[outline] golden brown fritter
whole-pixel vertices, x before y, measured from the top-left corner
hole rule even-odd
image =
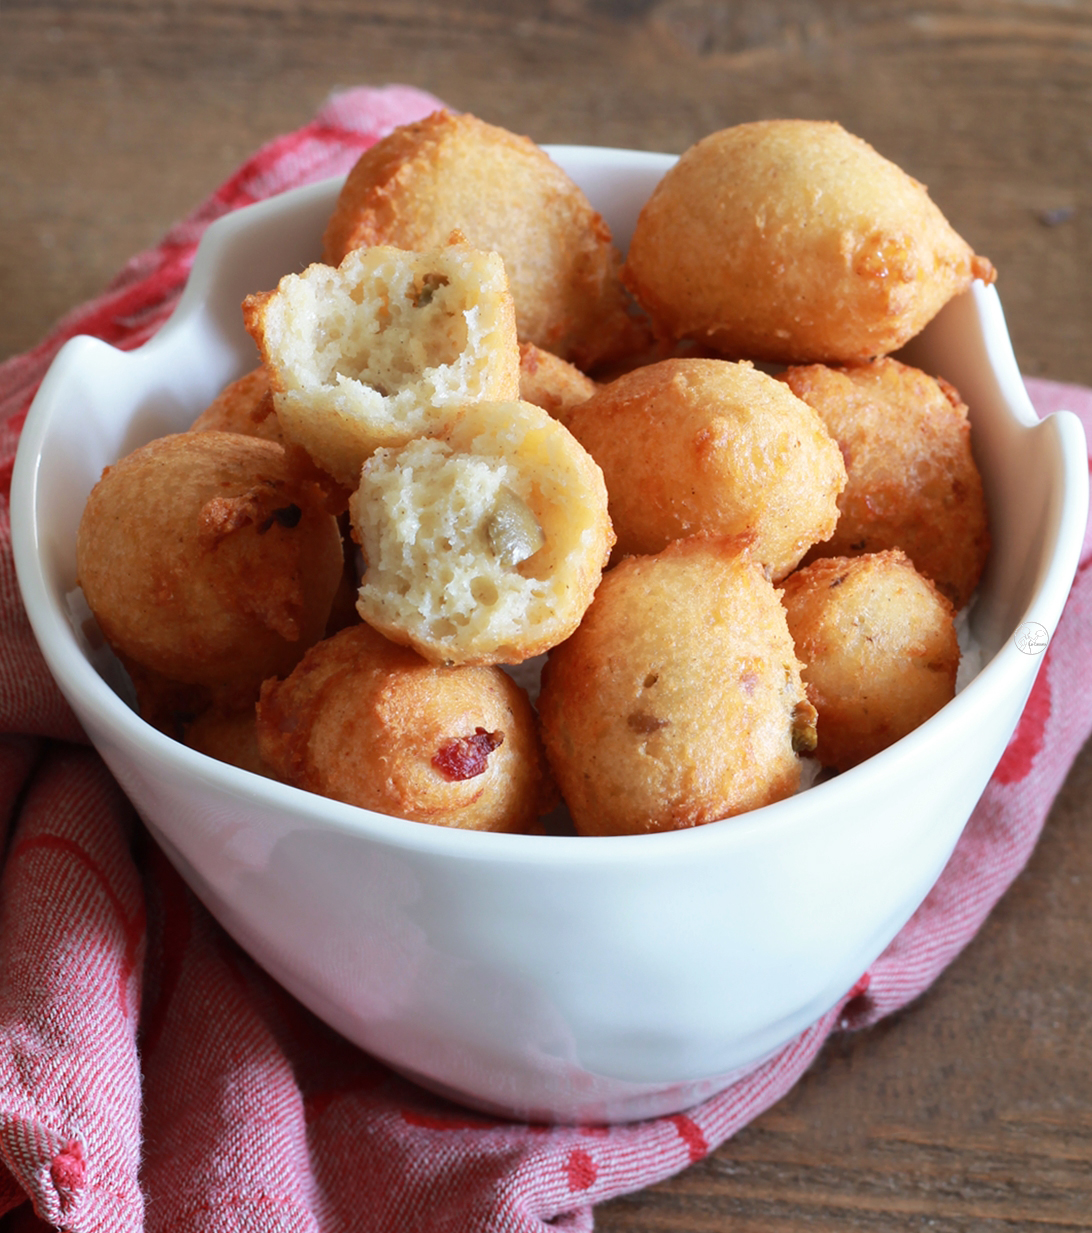
[[[571,410],[592,396],[598,388],[597,383],[571,364],[531,343],[523,342],[520,346],[520,399],[538,406],[563,423],[567,423]]]
[[[288,670],[323,632],[342,570],[342,546],[335,517],[325,511],[326,494],[309,479],[300,479],[277,443],[236,434],[210,431],[183,433],[149,442],[106,470],[88,498],[77,536],[78,581],[108,643],[124,657],[171,681],[210,688],[215,698],[253,697],[264,678]]]
[[[226,431],[265,438],[283,445],[285,441],[275,411],[267,372],[264,366],[260,366],[229,384],[192,424],[191,431]]]
[[[792,391],[816,410],[841,449],[847,470],[847,486],[838,499],[839,519],[833,535],[811,550],[807,561],[822,556],[851,556],[898,548],[949,598],[957,610],[967,603],[978,584],[989,549],[987,511],[981,478],[971,452],[971,429],[966,408],[953,385],[887,357],[867,364],[834,369],[818,365],[790,368],[781,375]]]
[[[538,742],[533,711],[524,693],[501,669],[485,667],[450,668],[430,665],[409,649],[392,644],[363,623],[316,644],[286,680],[265,682],[258,711],[258,734],[262,757],[285,781],[303,789],[375,811],[422,822],[474,830],[515,831],[526,829],[557,800]]]
[[[857,361],[892,352],[924,327],[947,301],[979,278],[992,282],[994,269],[956,234],[921,184],[835,123],[800,120],[771,120],[742,124],[713,133],[688,149],[662,180],[640,213],[624,269],[624,280],[650,315],[656,332],[664,338],[690,337],[714,345],[725,356],[789,363]]]
[[[768,568],[775,580],[790,572],[813,544],[832,534],[837,517],[836,499],[846,480],[840,452],[816,414],[780,382],[747,364],[713,359],[673,359],[637,369],[615,380],[569,414],[569,427],[603,469],[617,542],[614,555],[658,553],[671,540],[699,533],[749,536],[753,560]]]
[[[266,778],[279,778],[261,756],[257,733],[257,718],[255,705],[245,709],[229,711],[214,707],[205,711],[186,727],[183,739],[188,746],[210,757]]]
[[[629,834],[685,828],[743,812],[789,796],[799,787],[800,767],[797,752],[812,747],[815,711],[806,700],[796,657],[776,589],[733,539],[696,537],[674,542],[656,556],[630,557],[607,573],[578,631],[549,654],[538,702],[548,759],[578,831],[586,835]]]
[[[818,713],[816,757],[826,766],[845,771],[888,747],[932,716],[954,696],[960,655],[951,604],[898,550],[851,558],[824,558],[794,573],[783,583],[782,596],[808,696]]]
[[[519,336],[586,369],[641,348],[648,330],[632,316],[619,277],[620,259],[606,224],[569,176],[532,141],[469,115],[439,111],[418,122],[403,126],[365,152],[349,174],[324,236],[324,260],[335,265],[352,249],[380,244],[425,251],[443,244],[454,229],[462,233],[472,246],[501,253],[515,301]]]

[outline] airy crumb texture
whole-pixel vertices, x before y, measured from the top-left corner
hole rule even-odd
[[[825,766],[844,771],[881,751],[920,725],[954,697],[960,654],[952,606],[927,577],[921,576],[901,550],[854,557],[823,558],[789,576],[781,591],[808,696],[818,713],[816,758]]]
[[[443,427],[450,408],[474,401],[516,398],[519,390],[519,356],[513,305],[501,257],[457,243],[422,254],[384,246],[350,252],[338,268],[317,264],[281,280],[276,291],[250,296],[244,303],[244,322],[260,348],[268,371],[277,414],[285,437],[303,446],[319,465],[350,489],[356,486],[362,463],[376,448],[397,446]]]
[[[357,604],[361,617],[393,639],[412,646],[434,663],[516,663],[546,650],[572,633],[590,602],[613,541],[602,472],[571,434],[539,407],[516,401],[467,406],[440,439],[418,439],[398,450],[379,449],[363,468],[360,485],[350,501],[351,523],[367,564]]]
[[[274,772],[294,786],[358,806],[420,822],[475,830],[522,831],[557,802],[540,747],[533,710],[524,692],[500,668],[431,666],[408,648],[394,645],[366,625],[357,625],[317,644],[285,681],[268,680],[262,688],[257,727],[261,756]]]
[[[774,586],[732,539],[694,537],[674,542],[658,555],[629,557],[606,574],[579,630],[549,654],[538,702],[547,757],[579,833],[589,835],[627,834],[672,830],[703,824],[768,804],[795,793],[801,774],[799,753],[813,749],[815,711],[807,701],[785,615]]]

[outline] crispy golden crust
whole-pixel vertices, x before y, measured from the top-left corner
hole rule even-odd
[[[520,399],[543,408],[554,418],[566,424],[572,410],[592,396],[598,389],[597,383],[567,361],[528,342],[521,342],[520,347]]]
[[[349,503],[353,532],[367,564],[356,604],[361,617],[393,640],[411,646],[433,663],[519,663],[546,650],[572,633],[590,602],[614,540],[607,509],[607,495],[600,468],[564,426],[529,402],[476,403],[463,408],[440,437],[414,440],[399,450],[379,450],[363,467],[360,485]]]
[[[657,333],[666,338],[694,337],[716,346],[724,355],[788,363],[856,361],[890,353],[919,331],[952,296],[967,288],[975,277],[993,281],[994,270],[953,231],[922,185],[836,124],[798,120],[772,120],[739,125],[710,135],[689,149],[665,176],[640,214],[622,277],[650,315]]]
[[[968,602],[979,581],[989,549],[987,511],[981,478],[972,455],[967,409],[952,385],[887,357],[868,364],[835,369],[817,365],[787,369],[782,378],[796,394],[815,409],[841,448],[848,475],[846,488],[838,499],[839,519],[833,535],[813,548],[806,561],[822,556],[855,556],[899,547],[959,610]]]
[[[266,682],[258,709],[258,736],[263,759],[288,782],[306,790],[369,809],[422,822],[474,830],[515,831],[526,829],[557,800],[539,745],[532,708],[525,695],[499,668],[448,668],[429,665],[409,649],[392,644],[366,625],[358,625],[314,646],[287,680]]]
[[[570,178],[534,142],[469,115],[440,111],[421,121],[401,127],[364,153],[348,176],[324,236],[324,259],[335,266],[352,249],[383,244],[417,250],[436,248],[456,229],[475,247],[499,252],[504,260],[516,306],[519,336],[587,369],[641,348],[648,332],[631,314],[619,278],[620,260],[605,222]]]
[[[639,368],[615,380],[569,414],[569,427],[603,469],[617,542],[614,555],[657,553],[672,540],[699,533],[749,536],[753,559],[769,569],[774,580],[790,572],[812,545],[832,534],[837,518],[836,499],[846,480],[840,452],[816,414],[781,383],[746,364],[713,359],[674,359]]]
[[[843,771],[880,752],[928,719],[953,698],[960,655],[951,605],[929,580],[918,573],[903,552],[891,551],[857,557],[824,558],[791,575],[782,586],[783,601],[809,699],[818,711],[816,757],[827,766]]]
[[[800,765],[793,746],[800,748],[814,714],[805,697],[797,661],[776,590],[733,540],[697,537],[675,542],[656,556],[628,558],[606,575],[578,631],[549,655],[538,703],[547,755],[578,832],[585,834],[623,834],[679,829],[743,812],[791,795],[799,785]]]
[[[89,497],[78,532],[77,555],[79,582],[107,641],[126,658],[174,682],[208,687],[215,696],[255,693],[264,677],[289,670],[312,642],[322,635],[342,569],[342,545],[335,518],[325,511],[325,495],[318,486],[295,475],[280,445],[232,433],[210,432],[180,434],[155,440],[107,469]]]
[[[191,425],[191,431],[225,431],[269,439],[283,445],[285,441],[275,411],[267,371],[263,365],[230,383]]]

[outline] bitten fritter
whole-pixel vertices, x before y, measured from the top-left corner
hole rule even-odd
[[[613,541],[602,472],[566,428],[535,405],[517,402],[473,404],[461,410],[441,437],[416,439],[398,450],[379,449],[364,466],[359,487],[349,502],[353,531],[366,564],[356,604],[361,617],[396,642],[409,645],[436,663],[517,663],[545,651],[572,633],[590,602]]]
[[[78,580],[106,640],[123,657],[171,681],[208,688],[214,700],[255,698],[262,679],[289,671],[310,644],[322,636],[343,568],[342,544],[335,518],[326,511],[326,493],[309,479],[300,479],[278,444],[252,437],[213,431],[177,434],[150,442],[107,469],[87,500],[77,536]]]
[[[490,831],[524,831],[555,804],[556,796],[541,753],[533,711],[524,693],[501,669],[485,667],[450,668],[430,665],[409,649],[392,644],[366,625],[357,625],[315,645],[286,680],[265,682],[258,710],[258,735],[262,757],[284,781],[303,789],[378,812],[438,825]]]
[[[324,260],[336,266],[351,250],[381,244],[422,251],[439,247],[455,229],[477,248],[498,252],[503,259],[515,301],[519,336],[587,369],[642,347],[648,330],[632,316],[619,276],[621,260],[606,224],[571,178],[534,142],[469,115],[439,111],[421,121],[398,128],[362,155],[346,180],[324,238]]]
[[[520,343],[520,399],[543,408],[554,418],[566,424],[572,410],[592,396],[598,389],[597,383],[571,364],[531,343]]]
[[[244,302],[244,319],[263,356],[280,425],[287,439],[302,446],[318,464],[352,491],[364,461],[378,446],[397,446],[442,426],[451,407],[481,399],[501,400],[519,396],[519,356],[512,302],[501,258],[457,242],[421,254],[384,246],[349,253],[337,269],[318,264],[281,280],[275,291],[249,296]]]
[[[275,411],[267,373],[264,366],[260,366],[227,385],[193,423],[191,431],[224,431],[265,438],[283,445],[285,441]]]
[[[578,832],[585,835],[633,834],[691,827],[754,809],[793,794],[800,782],[799,754],[814,747],[815,712],[806,699],[791,638],[776,590],[733,539],[695,537],[674,542],[657,556],[629,557],[606,574],[578,631],[549,654],[538,702],[548,760]]]
[[[743,124],[713,133],[688,149],[661,181],[639,215],[622,277],[647,311],[659,336],[707,341],[726,356],[790,363],[859,361],[890,353],[920,331],[947,301],[978,279],[993,281],[993,267],[956,234],[921,184],[834,122],[771,120]]]
[[[844,771],[873,756],[915,729],[954,697],[960,654],[951,604],[901,551],[891,551],[851,558],[824,558],[794,573],[783,583],[782,596],[808,696],[818,712],[816,757],[825,766]]]
[[[847,486],[838,499],[839,519],[833,535],[813,548],[807,560],[823,556],[851,556],[898,548],[950,599],[957,611],[966,605],[976,588],[988,554],[990,541],[983,485],[971,451],[971,430],[967,409],[953,385],[887,357],[867,364],[834,369],[818,365],[790,368],[781,375],[793,392],[815,409],[841,449],[847,472]]]
[[[836,500],[846,481],[841,453],[816,413],[778,381],[748,364],[712,359],[673,359],[646,366],[619,377],[571,412],[568,426],[603,469],[617,542],[614,555],[657,553],[670,541],[699,533],[748,536],[753,560],[768,568],[775,581],[791,571],[811,546],[832,534],[838,515]]]

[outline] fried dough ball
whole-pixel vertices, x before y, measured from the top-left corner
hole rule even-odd
[[[204,712],[188,725],[184,734],[184,743],[207,756],[261,776],[275,779],[280,778],[262,757],[258,742],[256,709],[252,706],[244,710],[228,711],[213,707]]]
[[[324,260],[336,265],[353,249],[381,244],[416,250],[438,248],[453,230],[459,230],[473,246],[501,254],[511,284],[520,336],[586,369],[641,347],[648,331],[632,317],[619,277],[620,258],[606,224],[571,178],[532,141],[469,115],[439,111],[420,121],[399,128],[364,153],[348,176],[324,236]]]
[[[194,422],[191,431],[224,431],[265,438],[284,445],[284,438],[275,411],[267,373],[263,365],[228,384]]]
[[[598,389],[597,383],[571,364],[531,343],[523,342],[520,346],[520,399],[543,408],[554,418],[566,423],[572,409],[589,399]]]
[[[662,337],[706,340],[726,355],[788,363],[862,361],[894,350],[920,331],[950,298],[969,287],[974,278],[993,281],[994,269],[956,234],[921,184],[835,123],[800,120],[772,120],[743,124],[713,133],[688,149],[662,180],[639,215],[623,275]]]
[[[310,644],[322,636],[344,562],[336,519],[325,510],[325,493],[310,480],[298,478],[278,444],[252,437],[212,431],[183,433],[154,440],[107,468],[88,498],[77,536],[78,581],[107,641],[123,657],[173,682],[209,688],[212,700],[255,698],[262,679],[290,670]]]
[[[436,663],[517,663],[545,651],[572,633],[590,602],[614,541],[601,470],[566,428],[533,404],[516,402],[467,405],[440,438],[420,438],[397,450],[379,449],[363,468],[360,485],[349,502],[353,531],[367,564],[356,604],[362,619]]]
[[[657,556],[629,557],[606,574],[580,628],[549,655],[538,702],[547,757],[579,834],[629,834],[686,828],[743,812],[790,796],[798,787],[801,769],[797,753],[814,747],[815,711],[806,700],[796,656],[776,590],[734,539],[695,537],[673,542]]]
[[[520,831],[553,806],[556,796],[541,753],[532,707],[519,687],[499,668],[430,666],[410,649],[392,644],[366,625],[357,625],[315,645],[289,677],[264,683],[258,710],[258,736],[262,757],[285,781],[303,789],[368,809],[421,822],[474,830]]]
[[[603,469],[616,537],[615,560],[628,553],[655,554],[672,540],[699,533],[751,536],[752,559],[768,568],[775,580],[791,572],[812,545],[832,534],[838,516],[836,500],[846,481],[840,452],[816,413],[778,381],[748,364],[712,359],[674,359],[639,368],[615,380],[569,414],[568,426]]]
[[[917,573],[906,554],[896,550],[852,558],[824,558],[796,572],[783,583],[782,596],[808,696],[818,712],[816,757],[823,765],[845,771],[886,748],[938,712],[954,695],[960,655],[951,604],[928,579]]]
[[[244,302],[244,321],[261,352],[267,369],[279,422],[286,438],[304,447],[316,462],[350,490],[356,486],[363,461],[379,446],[397,446],[440,427],[452,408],[478,399],[500,400],[519,396],[519,357],[512,303],[501,258],[456,242],[430,252],[414,253],[386,246],[351,252],[337,269],[318,264],[281,280],[275,291],[249,296]]]
[[[966,605],[977,585],[989,550],[987,511],[981,478],[971,452],[968,412],[953,385],[887,357],[863,365],[835,369],[818,365],[789,368],[781,376],[795,394],[815,409],[841,449],[847,470],[847,486],[838,499],[840,515],[833,536],[812,548],[808,560],[823,556],[852,556],[900,547],[959,610]]]

